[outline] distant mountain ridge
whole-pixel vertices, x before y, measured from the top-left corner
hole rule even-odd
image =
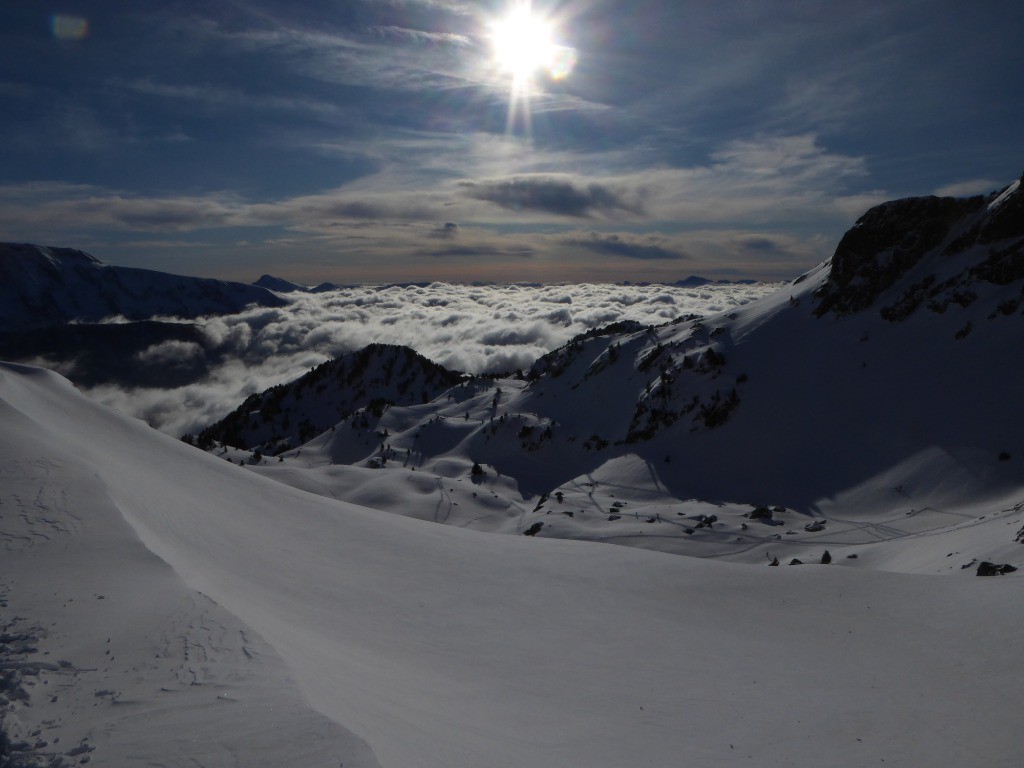
[[[255,286],[279,293],[294,293],[298,292],[311,293],[322,293],[340,289],[340,288],[345,287],[328,282],[324,282],[312,287],[295,283],[290,281],[267,274],[265,274],[252,284]]]
[[[205,315],[236,313],[251,305],[270,307],[284,306],[287,301],[261,287],[212,279],[174,275],[151,270],[107,265],[84,251],[20,243],[1,243],[0,248],[0,331],[12,331],[64,324],[75,321],[92,322],[119,316],[131,320],[147,320],[161,315],[190,319]]]

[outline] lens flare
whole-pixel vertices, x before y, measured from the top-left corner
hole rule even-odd
[[[547,68],[550,75],[554,80],[562,80],[569,76],[572,72],[577,62],[577,54],[575,49],[564,46],[556,46]]]
[[[65,15],[56,14],[51,17],[51,23],[52,33],[58,40],[82,40],[88,35],[88,21],[83,18]]]

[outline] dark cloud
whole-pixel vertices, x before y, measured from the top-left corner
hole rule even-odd
[[[453,245],[445,247],[420,251],[418,255],[438,258],[457,257],[491,256],[532,257],[535,253],[534,249],[528,247],[506,248],[483,245]]]
[[[439,226],[430,233],[430,236],[435,238],[448,239],[457,237],[460,232],[460,228],[458,224],[453,222],[447,222]]]
[[[455,222],[447,222],[430,231],[428,235],[431,239],[444,241],[443,245],[417,251],[417,255],[437,258],[490,256],[505,257],[532,257],[537,249],[524,243],[500,238],[496,241],[481,237],[481,232],[465,232]]]
[[[779,250],[779,244],[774,240],[768,238],[758,237],[752,237],[742,241],[743,248],[747,250],[762,252],[775,252]]]
[[[564,241],[567,245],[578,247],[599,254],[642,260],[662,260],[685,259],[690,258],[684,253],[650,241],[626,239],[619,235],[600,235],[594,234],[589,237],[581,238],[569,238]]]
[[[470,197],[495,204],[505,209],[540,211],[562,216],[578,218],[588,218],[600,213],[605,215],[642,214],[642,209],[638,201],[632,200],[602,184],[594,183],[579,185],[565,179],[541,176],[523,176],[504,180],[483,182],[464,182],[463,186]]]

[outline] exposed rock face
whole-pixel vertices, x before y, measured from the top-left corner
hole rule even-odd
[[[816,313],[820,316],[830,311],[842,314],[858,312],[872,305],[883,291],[892,285],[926,254],[940,246],[954,224],[965,216],[980,209],[985,201],[980,197],[965,199],[927,197],[905,199],[885,203],[871,209],[860,218],[841,240],[833,257],[830,280],[821,293]]]
[[[923,197],[891,201],[868,210],[842,238],[833,257],[829,281],[817,293],[818,304],[814,312],[820,317],[830,312],[842,315],[860,312],[874,305],[885,292],[919,264],[929,263],[937,272],[923,275],[896,297],[888,297],[879,310],[888,320],[903,320],[923,304],[940,313],[953,303],[965,306],[975,299],[970,284],[981,281],[1005,285],[1024,276],[1024,199],[1019,180],[991,197],[953,198]],[[973,251],[977,256],[956,274],[937,274],[952,258]]]
[[[1004,575],[1016,572],[1017,568],[1009,564],[996,564],[986,561],[979,564],[976,573],[977,576],[991,576]]]

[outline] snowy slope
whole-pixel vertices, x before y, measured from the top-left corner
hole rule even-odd
[[[92,322],[115,316],[138,320],[161,316],[195,318],[202,315],[238,312],[250,304],[272,307],[282,306],[287,302],[260,287],[209,279],[179,276],[148,270],[106,265],[84,252],[68,248],[53,248],[28,244],[2,243],[0,247],[0,330],[5,332],[65,323],[74,320]]]
[[[1015,765],[1020,756],[1018,731],[1020,654],[1011,641],[1024,618],[1016,575],[985,580],[964,572],[947,579],[832,567],[769,568],[720,563],[589,543],[487,535],[380,513],[297,491],[182,444],[90,402],[53,373],[5,365],[0,370],[0,513],[5,549],[0,567],[8,630],[33,634],[32,649],[5,652],[4,669],[17,667],[27,700],[5,691],[4,726],[16,738],[49,742],[28,751],[62,753],[66,765],[89,755],[98,764],[373,765],[373,759],[347,731],[365,740],[382,766],[475,766],[772,765]],[[319,727],[303,699],[334,724]]]
[[[177,446],[148,446],[150,435],[133,442],[138,426],[80,417],[81,398],[66,381],[40,370],[17,367],[0,370],[0,717],[0,764],[15,767],[97,765],[239,765],[378,766],[366,744],[310,707],[280,657],[255,631],[191,586],[142,544],[115,501],[116,485],[106,481],[126,471],[120,482],[134,485],[134,464],[158,459],[160,451]],[[138,459],[120,470],[89,454],[99,443],[128,439],[123,448],[139,450]],[[42,421],[31,416],[34,408],[49,415]],[[148,486],[141,476],[136,488]]]

